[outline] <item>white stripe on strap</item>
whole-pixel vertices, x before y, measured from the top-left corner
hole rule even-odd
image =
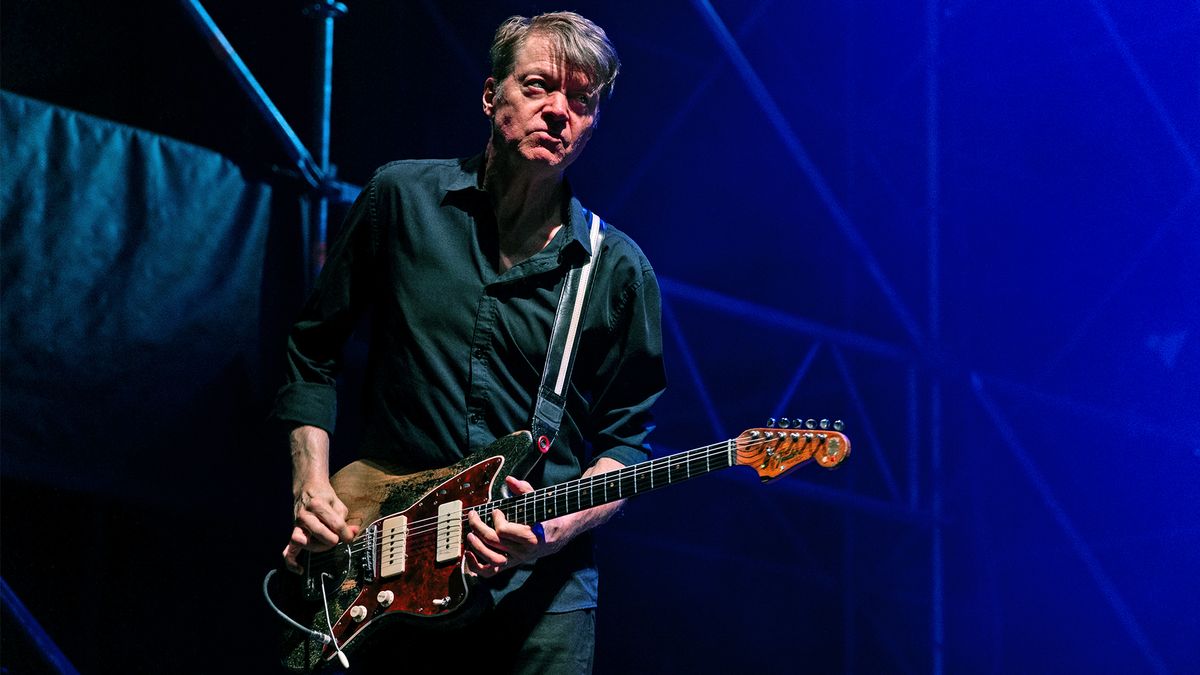
[[[582,315],[584,301],[587,297],[587,291],[593,262],[599,255],[599,245],[601,220],[598,215],[593,212],[590,234],[590,239],[592,251],[590,259],[581,269],[579,288],[576,296],[577,300],[574,304],[561,363],[554,389],[556,395],[562,395],[568,373],[571,356],[576,342],[575,338]]]

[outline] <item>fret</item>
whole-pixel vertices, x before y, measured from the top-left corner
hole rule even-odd
[[[624,498],[626,492],[629,492],[631,496],[637,493],[636,486],[636,480],[637,468],[636,465],[628,469],[620,470],[620,476],[618,482],[618,498]]]
[[[641,492],[648,491],[653,488],[654,480],[654,462],[650,462],[641,470],[641,480],[638,484],[638,491]]]
[[[491,526],[491,511],[500,509],[511,522],[530,524],[578,512],[592,507],[630,497],[734,465],[735,439],[724,443],[660,458],[594,476],[584,477],[522,495],[487,503],[479,507],[481,517]]]

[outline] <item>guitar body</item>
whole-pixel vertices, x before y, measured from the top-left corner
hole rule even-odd
[[[345,652],[393,617],[420,618],[431,624],[460,614],[470,592],[463,566],[464,532],[448,525],[462,516],[444,516],[448,505],[456,515],[501,496],[504,480],[531,450],[531,435],[524,430],[505,437],[449,467],[406,474],[402,468],[371,460],[359,460],[345,467],[330,478],[334,489],[350,511],[346,521],[361,528],[359,537],[328,552],[308,555],[303,575],[282,573],[280,597],[285,599],[288,614],[315,631],[333,634]],[[337,657],[335,649],[293,628],[285,634],[283,664],[291,670],[305,672],[319,669]]]

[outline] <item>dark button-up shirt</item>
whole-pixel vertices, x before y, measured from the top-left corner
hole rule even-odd
[[[312,294],[289,337],[287,381],[278,394],[274,415],[279,420],[334,430],[336,394],[334,388],[343,345],[368,307],[372,313],[365,402],[364,453],[417,469],[446,466],[500,437],[529,425],[561,287],[568,269],[591,256],[587,212],[573,196],[566,207],[564,225],[545,249],[502,273],[498,271],[497,227],[489,196],[480,188],[481,158],[464,160],[394,162],[379,169],[352,207]],[[594,458],[609,457],[627,465],[649,458],[645,437],[652,427],[649,408],[665,387],[661,342],[659,289],[651,266],[632,240],[610,225],[595,269],[561,430],[552,448],[529,479],[537,487],[575,479]],[[585,560],[550,609],[563,610],[595,605],[595,573]],[[497,586],[510,589],[525,580],[524,570],[511,580],[503,575]]]

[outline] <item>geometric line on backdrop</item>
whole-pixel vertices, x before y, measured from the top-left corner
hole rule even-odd
[[[666,151],[668,143],[680,129],[685,118],[701,101],[708,100],[704,95],[708,87],[715,81],[717,72],[714,72],[700,82],[670,120],[656,125],[654,141],[645,152],[641,155],[631,171],[625,173],[626,177],[615,195],[605,206],[609,213],[620,213],[620,210],[636,190],[644,186],[643,178],[649,171],[653,163]]]
[[[939,108],[939,32],[941,12],[939,0],[926,0],[925,16],[926,24],[926,79],[927,89],[925,122],[927,139],[926,148],[927,242],[928,246],[927,261],[928,282],[927,301],[929,316],[930,345],[935,352],[940,350],[941,317],[940,252],[940,193]],[[943,671],[941,655],[941,640],[935,636],[935,653],[933,673],[939,675]]]
[[[834,567],[841,567],[831,561],[823,563],[808,542],[812,533],[810,520],[797,518],[791,513],[780,507],[777,497],[766,490],[753,489],[749,492],[750,498],[755,500],[755,505],[745,504],[748,512],[761,514],[758,519],[768,518],[774,521],[774,525],[763,523],[772,534],[772,539],[782,547],[790,548],[791,552],[781,550],[793,567],[792,573],[803,569],[806,575],[815,573],[811,580],[821,584],[826,587],[831,587],[836,583]]]
[[[793,397],[800,383],[803,379],[811,365],[821,343],[816,341],[810,348],[801,363],[799,367],[785,388],[783,393],[772,414],[776,417],[783,417],[788,414],[786,409],[788,404]],[[808,416],[807,412],[799,411]]]
[[[666,123],[656,123],[653,143],[641,156],[631,171],[624,172],[626,177],[621,187],[604,207],[611,213],[618,212],[636,189],[644,185],[642,180],[652,165],[666,150],[668,144],[679,130],[685,117],[700,103],[712,99],[706,93],[721,73],[724,60],[717,59],[706,75],[699,79],[689,96]],[[762,2],[739,26],[737,33],[740,37],[751,28],[763,14],[765,8],[771,2]]]
[[[1122,598],[1115,584],[1105,571],[1089,545],[1075,526],[1064,508],[1055,497],[1053,491],[1017,437],[1015,431],[985,390],[981,377],[972,371],[970,378],[972,388],[979,402],[992,421],[1001,438],[1028,478],[1083,563],[1105,599],[1110,605],[1122,625],[1154,671],[1168,674],[1168,669],[1137,621],[1132,611]]]
[[[920,443],[918,429],[918,406],[917,402],[918,392],[917,369],[910,366],[907,375],[907,420],[909,503],[909,507],[915,510],[918,506],[920,497],[919,462],[919,453]]]
[[[693,0],[693,4],[712,31],[762,110],[781,137],[789,153],[809,180],[811,185],[889,303],[893,311],[916,345],[923,345],[924,341],[921,330],[896,290],[886,276],[866,241],[838,201],[831,188],[801,143],[764,83],[758,75],[735,39],[708,0]]]
[[[1119,32],[1114,21],[1106,8],[1100,0],[1092,0],[1091,5],[1127,66],[1130,70],[1148,101],[1157,114],[1160,122],[1165,128],[1171,140],[1189,167],[1193,178],[1200,179],[1200,163],[1175,126],[1165,106]]]
[[[11,638],[15,641],[22,638],[30,643],[30,647],[40,658],[39,666],[44,667],[49,671],[64,675],[80,675],[78,671],[36,618],[28,609],[4,579],[0,576],[0,605],[4,606],[6,641]],[[13,630],[21,633],[20,638],[12,634]],[[8,672],[7,666],[3,671]],[[7,655],[11,659],[11,652]]]
[[[986,380],[989,386],[1043,405],[1053,406],[1079,416],[1092,419],[1095,423],[1124,430],[1131,438],[1140,438],[1151,435],[1164,442],[1168,442],[1182,448],[1190,448],[1200,436],[1200,419],[1177,419],[1173,425],[1147,418],[1131,411],[1110,408],[1083,402],[1062,394],[1049,393],[1032,386],[999,376],[981,374],[980,377]]]
[[[891,467],[884,454],[864,402],[859,393],[848,365],[836,344],[831,349],[834,360],[858,413],[863,430],[863,434],[867,437],[869,447],[873,453],[892,498],[898,502],[901,501],[900,492]]]
[[[814,500],[876,517],[882,520],[913,526],[928,527],[932,520],[930,512],[911,510],[901,502],[871,496],[817,482],[821,478],[820,474],[798,472],[769,486],[772,490],[778,490],[799,498]],[[728,481],[743,485],[748,474],[742,471],[722,471],[705,480]],[[676,453],[680,450],[656,443],[656,453],[662,456]]]
[[[914,355],[907,350],[888,342],[850,331],[841,330],[770,307],[725,295],[715,291],[688,284],[672,278],[659,276],[659,284],[664,296],[686,300],[704,305],[712,309],[731,315],[751,320],[756,324],[781,327],[860,351],[880,356],[895,361],[911,362],[915,360]]]
[[[1143,243],[1135,254],[1122,256],[1126,262],[1124,270],[1118,275],[1108,275],[1113,280],[1104,295],[1095,302],[1066,343],[1055,352],[1038,378],[1034,382],[1035,386],[1040,385],[1049,378],[1061,362],[1087,334],[1106,306],[1129,281],[1147,257],[1177,222],[1190,222],[1185,218],[1181,218],[1182,214],[1196,215],[1188,209],[1200,194],[1200,181],[1195,181],[1191,188],[1177,203],[1149,237],[1144,238]]]
[[[675,316],[664,296],[662,300],[662,315],[667,327],[674,336],[678,348],[693,382],[696,392],[699,397],[711,424],[716,438],[724,439],[728,437],[716,411],[715,405],[701,376],[693,355]]]

